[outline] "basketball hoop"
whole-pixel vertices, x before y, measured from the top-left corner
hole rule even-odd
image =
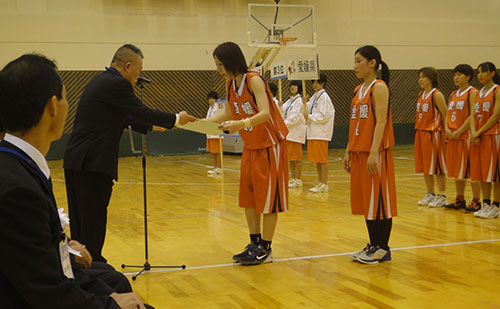
[[[295,37],[282,37],[284,38],[279,38],[279,44],[282,46],[286,46],[288,42],[296,41],[299,38]]]

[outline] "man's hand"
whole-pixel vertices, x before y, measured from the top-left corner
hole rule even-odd
[[[179,119],[179,120],[178,124],[183,125],[189,122],[192,122],[197,120],[198,119],[191,115],[189,115],[186,111],[182,111],[178,113]]]
[[[113,293],[110,295],[120,307],[120,308],[127,309],[135,309],[139,308],[141,309],[145,309],[145,307],[143,303],[134,292],[130,293]]]
[[[153,125],[152,130],[154,131],[158,131],[163,132],[167,130],[168,129],[159,126]]]
[[[75,255],[75,261],[78,265],[84,269],[86,269],[90,268],[92,261],[92,257],[91,255],[84,245],[75,240],[71,240],[68,244],[71,248],[81,253],[81,257]]]

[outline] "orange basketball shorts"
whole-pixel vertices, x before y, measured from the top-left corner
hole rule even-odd
[[[217,138],[208,138],[207,140],[206,147],[206,151],[210,153],[220,153],[220,148],[219,139]]]
[[[255,208],[258,213],[265,214],[284,212],[288,211],[288,172],[287,149],[287,141],[281,141],[283,142],[267,148],[255,150],[250,150],[245,147],[242,154],[241,163],[240,185],[239,198],[239,206],[243,208]]]
[[[468,179],[470,175],[469,155],[470,147],[471,142],[470,139],[461,139],[457,140],[453,139],[449,139],[446,148],[446,163],[448,171],[448,177],[452,177],[458,179]]]
[[[393,157],[392,150],[390,148],[379,153],[379,169],[377,175],[369,175],[367,169],[367,161],[369,153],[365,152],[357,153],[351,153],[350,189],[351,203],[351,213],[357,215],[364,215],[366,220],[382,220],[391,218],[397,215],[397,207]]]
[[[287,141],[287,146],[288,160],[291,161],[302,161],[303,156],[303,152],[302,150],[303,144],[295,142],[289,141]]]
[[[308,140],[307,143],[307,149],[308,159],[310,162],[317,163],[328,163],[328,141],[324,140]]]
[[[447,174],[447,170],[445,158],[445,146],[444,133],[441,131],[423,131],[417,130],[415,136],[414,152],[415,158],[415,173],[424,173],[425,175],[442,174]]]
[[[470,158],[470,173],[472,181],[479,181],[491,183],[494,182],[500,182],[499,154],[500,152],[500,135],[482,135],[480,138],[480,146],[471,141]]]

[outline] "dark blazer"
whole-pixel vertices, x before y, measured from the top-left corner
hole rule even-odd
[[[134,93],[132,85],[116,71],[112,69],[108,69],[93,78],[85,88],[79,102],[73,129],[65,151],[64,160],[64,168],[77,171],[86,171],[103,173],[117,180],[117,174],[119,143],[123,131],[129,124],[133,125],[133,129],[143,133],[151,129],[151,125],[161,126],[170,129],[175,125],[176,116],[173,114],[151,109],[141,103]]]
[[[112,291],[100,280],[90,280],[85,276],[80,276],[75,280],[66,278],[63,274],[59,253],[60,227],[60,221],[56,206],[50,194],[51,189],[40,173],[31,165],[14,155],[9,153],[0,152],[0,278],[0,308],[7,308],[111,308],[120,308],[108,295]],[[10,148],[29,158],[24,152],[6,141],[1,141],[0,147]]]

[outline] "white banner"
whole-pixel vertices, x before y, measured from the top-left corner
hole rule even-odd
[[[285,78],[287,77],[287,70],[288,64],[285,62],[281,62],[272,64],[270,70],[271,76],[271,80],[275,80]]]
[[[288,65],[288,80],[315,80],[319,79],[319,67],[318,54],[312,55],[306,55],[298,56],[291,60]]]

